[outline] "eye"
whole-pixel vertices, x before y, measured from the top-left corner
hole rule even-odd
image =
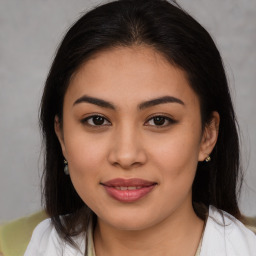
[[[100,115],[94,115],[92,116],[87,117],[81,121],[83,122],[81,123],[91,126],[108,126],[112,124],[107,120],[107,119]]]
[[[164,127],[168,126],[176,122],[176,121],[170,118],[171,117],[162,116],[158,115],[160,116],[155,116],[149,119],[146,123],[147,126],[151,126]]]

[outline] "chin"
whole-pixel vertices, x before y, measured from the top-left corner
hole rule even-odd
[[[151,227],[152,225],[152,223],[145,222],[145,220],[143,221],[126,220],[128,219],[121,221],[116,221],[113,223],[109,223],[113,225],[111,226],[119,230],[128,231],[141,231]]]
[[[154,216],[143,214],[141,214],[137,212],[133,213],[135,214],[129,213],[131,214],[111,214],[111,216],[98,217],[101,221],[114,228],[119,230],[130,231],[141,231],[149,228],[155,225],[159,222],[161,222],[160,218],[155,219]]]

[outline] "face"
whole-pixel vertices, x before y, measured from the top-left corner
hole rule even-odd
[[[211,133],[202,131],[199,101],[198,97],[191,88],[183,71],[169,64],[161,55],[151,48],[138,47],[117,48],[99,53],[84,64],[80,68],[73,76],[64,98],[63,115],[63,125],[61,129],[57,120],[55,126],[56,132],[61,144],[64,156],[68,162],[70,177],[77,192],[82,199],[96,214],[99,220],[107,224],[120,229],[131,230],[145,229],[192,208],[192,194],[191,189],[198,162],[204,160],[210,152],[214,143],[210,144],[207,139]]]

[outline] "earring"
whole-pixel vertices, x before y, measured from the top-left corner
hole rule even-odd
[[[68,163],[64,158],[64,166],[65,164],[64,169],[64,173],[67,175],[69,175],[69,172]]]
[[[205,162],[207,162],[211,161],[211,157],[209,155],[205,160]]]

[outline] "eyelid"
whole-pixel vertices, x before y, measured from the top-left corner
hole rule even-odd
[[[164,128],[176,123],[177,123],[177,120],[176,120],[172,117],[169,115],[161,113],[157,114],[155,114],[147,118],[147,121],[145,123],[146,126],[152,126],[158,128]],[[169,123],[166,125],[147,125],[148,122],[154,118],[156,118],[157,117],[161,117],[166,119]]]
[[[149,116],[144,124],[145,126],[149,126],[157,128],[164,128],[169,126],[178,122],[177,120],[176,120],[168,114],[161,113],[157,113],[159,114],[156,114]],[[98,113],[91,113],[91,114],[81,119],[81,123],[86,126],[96,128],[100,128],[108,126],[110,126],[113,124],[109,121],[110,120],[103,115]],[[160,117],[163,118],[168,121],[168,124],[162,125],[153,125],[147,124],[148,122],[156,117]],[[104,123],[106,120],[108,124],[95,125],[88,123],[88,119],[89,120],[95,117],[101,117],[104,119]]]
[[[106,126],[110,126],[111,124],[111,123],[104,115],[96,113],[92,113],[94,114],[91,114],[81,119],[81,123],[90,127],[100,128]],[[88,120],[93,118],[96,117],[101,117],[110,124],[105,125],[107,124],[99,125],[93,125],[88,123]]]

